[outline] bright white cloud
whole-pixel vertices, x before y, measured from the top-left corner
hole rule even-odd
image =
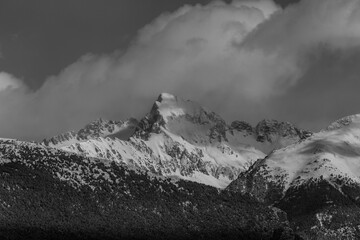
[[[309,67],[308,55],[324,44],[332,48],[349,49],[359,45],[360,8],[358,0],[339,1],[333,0],[303,1],[297,5],[282,11],[271,1],[237,1],[228,4],[218,1],[207,5],[185,6],[172,13],[163,14],[141,30],[131,46],[125,51],[102,56],[86,55],[62,71],[59,75],[50,77],[40,89],[32,93],[25,90],[9,93],[11,87],[23,89],[16,80],[0,85],[0,89],[8,88],[0,93],[0,134],[7,136],[38,138],[51,135],[72,128],[77,128],[92,119],[101,116],[112,118],[122,118],[145,113],[158,93],[165,91],[202,102],[215,110],[229,115],[245,101],[257,103],[282,94],[295,85]]]
[[[20,88],[24,86],[21,81],[16,78],[10,74],[9,74],[5,72],[0,72],[0,92],[3,91],[7,90],[8,91]]]

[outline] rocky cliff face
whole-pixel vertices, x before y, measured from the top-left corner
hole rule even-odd
[[[200,143],[207,144],[214,141],[220,142],[224,140],[227,141],[226,136],[226,131],[228,127],[225,121],[220,116],[215,113],[205,109],[196,103],[189,100],[184,100],[172,95],[163,92],[158,98],[154,104],[149,114],[146,115],[140,122],[137,134],[146,138],[149,134],[158,133],[164,128],[175,134],[180,135],[188,141],[192,143]]]
[[[297,138],[298,140],[302,140],[312,135],[312,133],[295,127],[294,125],[288,122],[281,122],[274,120],[261,120],[263,121],[259,122],[255,128],[255,132],[257,136],[258,141],[262,142],[267,141],[271,143],[273,143],[277,141],[279,137],[286,138]]]
[[[253,146],[267,154],[274,150],[282,148],[297,142],[305,139],[311,136],[312,134],[311,132],[297,128],[292,124],[288,122],[282,122],[275,120],[262,120],[254,127],[248,123],[243,121],[235,121],[231,123],[230,131],[233,136],[243,139],[243,142]]]

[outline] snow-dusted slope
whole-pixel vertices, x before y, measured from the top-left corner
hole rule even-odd
[[[246,143],[258,149],[267,154],[268,154],[274,150],[282,148],[311,136],[312,134],[311,132],[300,129],[296,127],[292,124],[288,122],[282,122],[275,120],[262,120],[254,127],[248,123],[243,121],[236,121],[232,122],[230,130],[232,137],[237,141],[242,143]]]
[[[304,140],[273,152],[263,160],[259,160],[246,172],[240,175],[238,179],[229,185],[228,189],[234,191],[239,191],[245,193],[249,193],[258,199],[265,202],[278,204],[284,208],[290,208],[288,214],[294,214],[296,207],[302,208],[309,203],[313,206],[317,206],[311,216],[314,217],[314,213],[321,214],[329,214],[336,219],[343,217],[343,208],[340,212],[337,208],[347,202],[347,208],[352,204],[356,204],[356,210],[360,204],[360,115],[354,115],[339,120],[333,123],[327,128],[319,132]],[[331,211],[326,209],[329,206],[333,207]],[[322,196],[317,195],[321,192]],[[305,202],[301,203],[300,199]]]
[[[46,146],[54,147],[58,147],[67,146],[71,144],[85,141],[91,139],[101,137],[115,137],[119,139],[127,140],[135,131],[137,124],[137,119],[131,118],[125,121],[110,121],[101,118],[88,124],[77,132],[71,131],[52,137],[53,138],[43,140],[42,144]]]
[[[67,139],[61,135],[52,139],[45,141],[45,145],[60,148],[64,150],[83,154],[87,156],[104,158],[122,162],[139,167],[158,175],[167,176],[173,176],[210,185],[215,187],[224,188],[255,161],[265,157],[265,153],[257,149],[254,145],[260,149],[264,149],[266,153],[277,147],[298,141],[305,136],[305,132],[297,129],[290,124],[273,121],[262,121],[255,127],[243,128],[239,122],[235,122],[230,126],[217,114],[206,109],[194,102],[182,99],[167,93],[162,93],[155,102],[150,112],[135,126],[135,120],[131,123],[132,129],[136,129],[131,137],[127,140],[110,133],[118,132],[127,123],[108,121],[103,121],[92,123],[76,134],[71,134]]]
[[[127,141],[120,139],[115,135],[108,136],[100,135],[88,135],[84,138],[74,137],[60,141],[47,141],[46,145],[77,153],[84,154],[88,156],[104,158],[127,163],[141,168],[162,176],[175,176],[180,178],[198,182],[221,188],[225,187],[257,159],[263,158],[265,154],[251,146],[227,139],[231,135],[228,131],[229,127],[221,117],[214,113],[206,110],[194,102],[186,101],[169,94],[163,93],[158,98],[150,112],[140,122],[134,135]]]
[[[288,226],[286,215],[281,210],[253,202],[251,198],[221,192],[212,187],[187,181],[172,181],[168,178],[160,177],[109,160],[86,157],[38,144],[7,139],[0,139],[0,233],[1,239],[168,239],[264,239],[271,240],[285,239],[294,240],[294,234]]]

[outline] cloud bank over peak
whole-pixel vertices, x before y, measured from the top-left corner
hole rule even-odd
[[[47,79],[41,88],[31,91],[19,80],[6,73],[0,73],[0,136],[28,139],[38,139],[71,129],[78,128],[84,124],[100,116],[113,119],[121,119],[133,116],[139,117],[147,111],[156,97],[161,92],[167,92],[198,101],[228,118],[234,118],[234,112],[256,116],[254,107],[258,107],[258,112],[271,107],[270,100],[286,95],[307,73],[319,58],[312,59],[319,49],[319,45],[325,45],[332,49],[339,49],[344,52],[359,45],[360,7],[357,0],[342,2],[334,0],[305,1],[283,10],[270,1],[265,0],[259,1],[254,0],[242,1],[238,0],[228,4],[218,1],[205,5],[185,6],[172,13],[165,13],[139,31],[137,37],[128,49],[105,55],[85,55],[58,74]]]

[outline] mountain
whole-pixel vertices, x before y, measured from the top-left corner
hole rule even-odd
[[[248,194],[265,203],[274,205],[286,211],[294,228],[301,232],[306,239],[360,239],[360,221],[358,217],[360,212],[360,115],[353,115],[334,122],[330,126],[306,139],[273,152],[263,159],[257,161],[245,172],[239,175],[238,179],[230,184],[227,189],[230,191]]]
[[[248,123],[243,121],[235,121],[231,123],[231,129],[230,127],[231,134],[236,136],[240,142],[249,144],[260,150],[266,154],[269,154],[271,151],[282,148],[307,138],[313,134],[308,131],[300,129],[296,127],[292,124],[288,122],[283,122],[275,120],[264,119],[258,123],[255,127],[252,126]]]
[[[102,121],[101,124],[89,124],[94,127],[91,131],[81,130],[76,134],[65,134],[66,138],[61,135],[48,140],[44,140],[42,144],[91,157],[103,158],[125,163],[145,170],[160,176],[175,176],[182,179],[189,180],[217,187],[224,188],[255,161],[265,157],[267,152],[275,148],[295,142],[306,137],[307,132],[298,129],[288,123],[273,121],[263,121],[254,128],[241,122],[237,121],[229,125],[217,114],[202,107],[197,103],[179,98],[167,93],[161,93],[149,113],[138,122],[134,119],[130,124],[126,122]],[[122,139],[115,134],[119,129],[128,129],[130,125],[131,130],[126,132],[133,133]],[[85,132],[98,134],[79,134]],[[107,123],[106,128],[103,122]],[[100,129],[96,130],[99,125]]]
[[[101,118],[87,125],[83,128],[76,132],[74,131],[70,131],[53,137],[49,139],[45,139],[42,143],[46,146],[57,147],[67,146],[75,143],[85,141],[91,139],[102,137],[115,137],[122,140],[127,140],[135,131],[136,127],[138,123],[136,119],[131,118],[126,121],[109,121]]]
[[[213,187],[182,180],[155,176],[140,169],[132,168],[123,163],[104,159],[92,158],[38,144],[8,139],[0,139],[0,235],[2,239],[228,239],[251,239],[286,240],[299,239],[290,228],[284,212],[276,208],[266,206],[249,197],[226,191],[220,191]]]

